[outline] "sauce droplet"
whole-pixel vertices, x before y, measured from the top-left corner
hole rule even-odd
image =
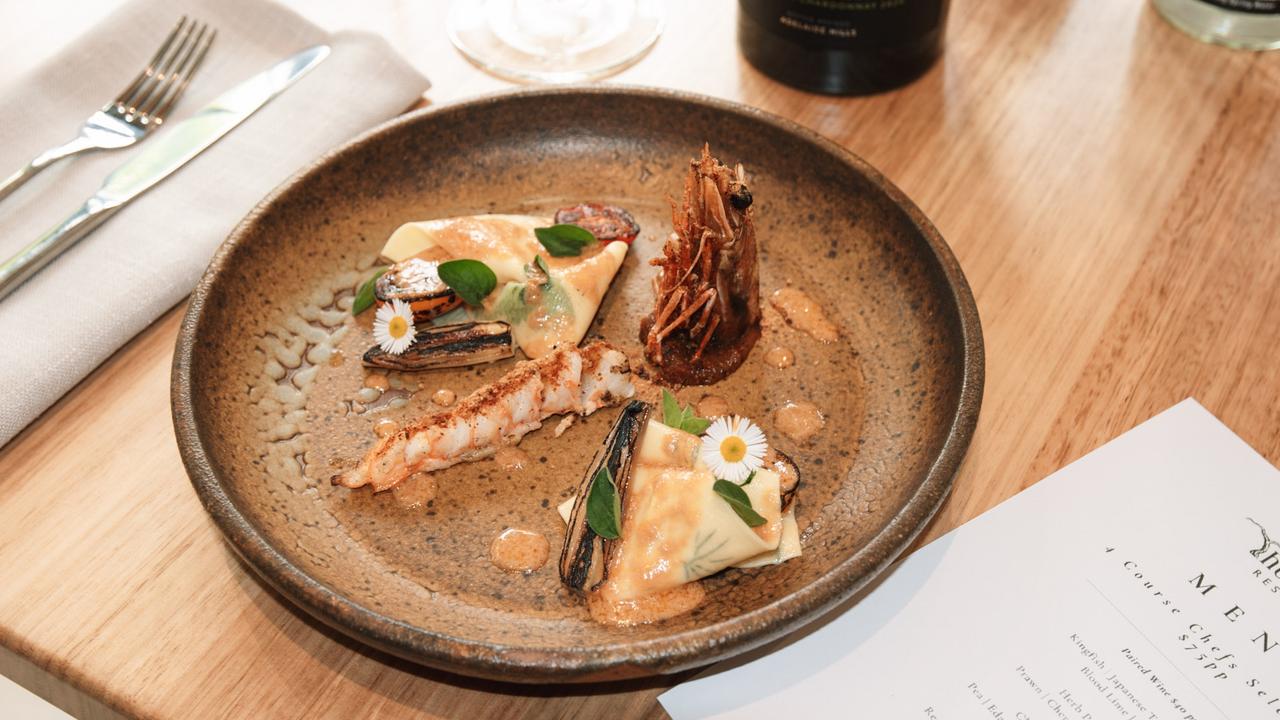
[[[696,410],[699,416],[706,418],[711,418],[731,415],[731,409],[728,401],[724,398],[720,396],[708,394],[698,401],[696,405]]]
[[[396,432],[399,427],[397,422],[389,418],[381,418],[373,425],[373,431],[377,437],[384,438]]]
[[[490,548],[490,558],[492,563],[500,569],[511,572],[531,573],[543,567],[549,557],[550,544],[542,534],[520,529],[508,528],[498,535],[492,542]]]
[[[791,287],[784,287],[775,291],[770,297],[770,302],[784,317],[789,324],[823,343],[833,343],[840,338],[837,327],[828,320],[821,306],[802,291]]]
[[[412,475],[404,481],[394,487],[391,492],[400,505],[409,509],[421,509],[436,497],[438,488],[436,477],[427,472],[419,472]]]
[[[365,388],[375,388],[381,391],[389,390],[390,384],[387,376],[379,373],[373,373],[365,376],[363,384]]]
[[[331,367],[338,367],[342,365],[345,359],[344,353],[338,349],[334,349],[329,356],[328,363]]]
[[[447,407],[452,405],[456,399],[456,394],[451,390],[442,388],[435,391],[432,396],[432,402],[441,407]]]
[[[497,449],[494,455],[494,460],[499,466],[508,471],[519,471],[524,469],[531,461],[530,456],[524,451],[514,446],[502,446]]]
[[[777,369],[784,369],[793,365],[795,361],[794,353],[788,348],[781,346],[775,346],[765,353],[764,360],[766,364]]]
[[[779,431],[797,443],[804,443],[821,431],[825,424],[825,418],[817,406],[808,402],[796,402],[788,401],[776,410],[774,414],[774,424]]]

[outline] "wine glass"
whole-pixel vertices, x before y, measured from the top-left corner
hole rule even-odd
[[[649,50],[662,32],[665,17],[662,0],[455,0],[450,8],[448,22],[449,39],[469,60],[488,72],[509,79],[526,82],[559,83],[588,81],[615,73],[634,63]]]

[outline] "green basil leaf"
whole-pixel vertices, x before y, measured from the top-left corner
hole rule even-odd
[[[756,471],[752,471],[749,475],[747,479],[738,486],[741,487],[745,487],[749,485],[754,479],[756,475]]]
[[[539,255],[535,255],[534,262],[535,266],[540,270],[547,279],[546,283],[541,286],[545,288],[551,286],[552,278],[550,270],[545,260]]]
[[[692,405],[681,407],[674,395],[664,387],[662,394],[663,424],[696,435],[700,435],[704,433],[712,422],[707,419],[701,418],[696,415]]]
[[[496,288],[497,278],[493,271],[482,262],[470,259],[449,260],[438,265],[437,269],[440,279],[453,290],[469,305],[478,306]]]
[[[725,500],[745,524],[752,528],[765,524],[766,519],[753,510],[749,498],[743,489],[734,483],[718,478],[713,485],[713,491]]]
[[[690,414],[683,419],[679,428],[694,435],[701,435],[706,432],[712,421],[692,415],[690,410]]]
[[[600,537],[608,539],[617,539],[620,535],[621,501],[607,467],[601,467],[594,477],[587,499],[587,524]]]
[[[668,390],[664,388],[662,391],[663,424],[675,428],[680,429],[684,419],[683,411],[674,395]]]
[[[558,224],[550,227],[534,229],[535,236],[552,257],[560,257],[579,256],[583,248],[596,242],[595,236],[589,231],[576,225],[564,224]]]
[[[376,282],[389,268],[389,266],[380,268],[367,280],[360,286],[356,294],[351,307],[351,311],[353,315],[358,315],[373,305],[375,301],[375,288]]]

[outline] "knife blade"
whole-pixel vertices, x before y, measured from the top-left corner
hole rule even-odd
[[[317,45],[299,52],[228,90],[190,118],[171,126],[168,132],[160,133],[135,156],[107,176],[99,190],[73,213],[0,266],[0,300],[58,255],[77,242],[125,205],[190,161],[323,61],[332,52],[328,45]]]

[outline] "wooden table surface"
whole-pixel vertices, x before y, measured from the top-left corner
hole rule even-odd
[[[671,24],[651,55],[616,80],[691,90],[756,105],[819,131],[868,159],[915,199],[952,245],[974,290],[984,325],[987,365],[985,402],[974,440],[951,497],[924,538],[935,538],[1187,395],[1196,397],[1273,463],[1280,461],[1280,54],[1248,54],[1200,44],[1170,28],[1139,0],[954,0],[945,61],[907,89],[861,100],[813,96],[773,83],[746,65],[735,50],[735,3],[671,3]],[[167,717],[610,717],[662,716],[654,699],[669,679],[620,686],[527,688],[466,680],[410,666],[340,637],[297,613],[238,562],[198,504],[179,460],[170,422],[168,387],[173,344],[182,308],[175,309],[125,347],[0,452],[0,671],[78,715]],[[306,15],[327,26],[367,28],[383,34],[436,82],[427,99],[433,105],[508,86],[467,65],[447,44],[441,2],[293,0]],[[104,13],[111,1],[86,9],[71,0],[8,6],[0,20],[0,71],[6,77],[38,61]]]

